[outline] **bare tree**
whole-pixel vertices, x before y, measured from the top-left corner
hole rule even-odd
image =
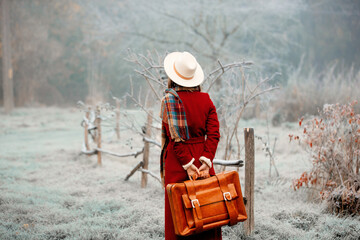
[[[210,59],[212,62],[216,62],[221,57],[226,56],[222,52],[225,45],[233,35],[237,32],[241,25],[228,20],[226,16],[215,16],[202,14],[196,18],[190,20],[163,12],[153,9],[154,12],[160,15],[167,17],[169,20],[177,23],[188,29],[191,35],[195,36],[196,41],[186,39],[182,40],[165,39],[160,37],[153,37],[149,34],[138,32],[130,32],[130,33],[144,38],[153,41],[160,43],[179,44],[183,44],[190,49],[206,58]],[[201,48],[198,46],[200,41]]]
[[[269,83],[280,73],[276,73],[269,77],[259,79],[261,80],[253,79],[249,74],[245,74],[245,66],[241,66],[234,69],[232,69],[232,75],[226,77],[225,85],[219,90],[221,105],[218,110],[219,112],[219,119],[221,123],[221,127],[222,135],[225,140],[225,144],[224,159],[227,160],[232,158],[233,153],[236,153],[239,158],[241,150],[238,134],[239,134],[238,129],[240,120],[244,113],[247,106],[262,95],[275,90],[280,87],[269,85]],[[239,69],[239,72],[234,72],[235,69]],[[235,143],[237,147],[232,147]]]
[[[2,58],[3,72],[2,70],[3,76],[3,91],[4,103],[5,113],[9,113],[13,110],[14,106],[14,99],[13,80],[13,76],[11,48],[11,44],[10,21],[10,13],[9,0],[2,0],[1,4],[2,22],[1,20],[2,36],[2,54],[3,52]]]
[[[211,93],[213,99],[216,104],[221,103],[218,109],[218,115],[220,122],[221,131],[224,153],[223,160],[229,160],[232,158],[240,159],[240,155],[241,149],[238,135],[241,133],[238,130],[239,122],[242,117],[246,107],[256,99],[262,95],[278,89],[279,87],[268,84],[280,73],[276,73],[269,77],[257,79],[257,76],[251,77],[245,73],[245,69],[249,69],[253,63],[250,61],[243,61],[227,64],[223,64],[218,60],[219,66],[209,73],[205,78],[203,86],[204,91]],[[145,79],[150,91],[153,99],[159,103],[154,105],[160,105],[161,97],[166,86],[164,80],[167,79],[162,66],[162,61],[163,57],[156,52],[152,55],[149,51],[146,56],[141,54],[136,54],[130,51],[127,60],[135,64],[135,71]],[[132,88],[129,96],[140,108],[149,114],[150,110],[149,105],[144,104],[152,97],[148,95],[143,102],[140,98],[135,98]],[[224,84],[216,89],[211,87],[223,77]],[[235,143],[237,148],[232,147]],[[159,122],[158,117],[154,119]],[[234,156],[232,153],[238,153]]]

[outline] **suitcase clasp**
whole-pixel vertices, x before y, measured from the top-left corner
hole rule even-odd
[[[194,202],[198,202],[197,203],[200,208],[200,204],[198,200],[199,199],[193,199],[192,201],[191,199],[191,204],[194,209],[195,207]]]
[[[228,201],[232,200],[232,196],[231,196],[230,192],[225,192],[224,191],[223,196],[226,202],[227,201]]]

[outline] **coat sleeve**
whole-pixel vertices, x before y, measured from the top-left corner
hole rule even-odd
[[[204,150],[200,158],[200,162],[202,160],[207,163],[210,161],[212,162],[215,156],[215,155],[220,138],[219,123],[216,108],[209,96],[209,109],[208,116],[206,122],[206,133],[207,137],[205,143]]]
[[[187,145],[182,142],[174,142],[174,149],[173,147],[176,156],[178,160],[183,167],[190,163],[194,161],[192,156],[187,146]],[[163,122],[162,123],[166,130],[166,134],[170,137],[168,138],[171,139],[170,134],[169,127],[167,123]]]

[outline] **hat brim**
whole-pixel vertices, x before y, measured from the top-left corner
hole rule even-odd
[[[174,67],[174,63],[176,59],[181,53],[182,52],[174,52],[167,55],[164,60],[164,69],[169,78],[174,82],[179,85],[186,87],[192,87],[200,85],[204,80],[204,74],[202,69],[200,65],[197,63],[197,67],[193,77],[192,79],[188,80],[182,78],[175,72]]]

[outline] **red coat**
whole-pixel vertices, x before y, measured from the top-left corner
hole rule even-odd
[[[189,132],[190,139],[200,139],[206,135],[206,141],[192,141],[192,143],[176,142],[170,141],[165,150],[165,186],[169,183],[181,182],[188,179],[187,172],[181,167],[195,158],[194,165],[199,168],[202,165],[199,159],[202,155],[212,161],[215,155],[220,136],[219,129],[219,124],[215,107],[208,94],[206,93],[195,91],[196,92],[179,91],[178,94],[184,105]],[[171,212],[166,192],[165,193],[165,240],[180,239],[221,239],[221,228],[208,231],[192,237],[181,238],[175,235]],[[168,125],[162,122],[166,129],[166,135],[171,139]],[[213,166],[210,170],[210,175],[216,175]]]

